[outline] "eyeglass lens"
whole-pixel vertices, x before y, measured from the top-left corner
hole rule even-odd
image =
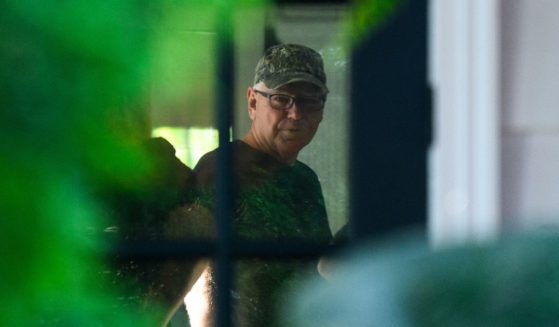
[[[270,96],[270,103],[274,109],[283,110],[287,110],[292,107],[296,100],[298,106],[302,107],[305,111],[317,111],[322,109],[324,105],[324,100],[317,98],[298,98],[296,99],[292,97],[285,95],[278,94]]]

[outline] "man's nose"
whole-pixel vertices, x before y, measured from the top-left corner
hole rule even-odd
[[[288,110],[288,118],[295,120],[298,120],[302,118],[303,112],[301,108],[296,101]]]

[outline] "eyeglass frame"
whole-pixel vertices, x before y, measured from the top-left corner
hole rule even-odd
[[[253,88],[254,92],[259,94],[263,96],[268,99],[271,108],[278,111],[282,111],[286,112],[290,110],[296,102],[300,99],[317,99],[322,101],[322,105],[319,109],[313,110],[306,110],[305,106],[297,107],[304,112],[315,113],[322,111],[324,108],[326,100],[326,95],[315,97],[297,97],[282,93],[269,93]],[[290,99],[290,105],[285,108],[280,109],[276,108],[272,105],[272,96],[284,96]]]

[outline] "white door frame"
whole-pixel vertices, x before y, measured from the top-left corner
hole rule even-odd
[[[433,88],[434,122],[434,140],[429,156],[429,211],[428,226],[430,241],[436,247],[471,241],[483,241],[497,236],[501,227],[500,210],[500,60],[500,11],[499,0],[430,0],[430,81]]]

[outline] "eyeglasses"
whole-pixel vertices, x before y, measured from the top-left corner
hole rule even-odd
[[[290,109],[296,101],[299,108],[306,112],[317,112],[323,109],[325,104],[325,97],[296,97],[284,94],[272,94],[264,92],[254,89],[255,92],[260,94],[268,99],[272,108],[276,110],[286,111]]]

